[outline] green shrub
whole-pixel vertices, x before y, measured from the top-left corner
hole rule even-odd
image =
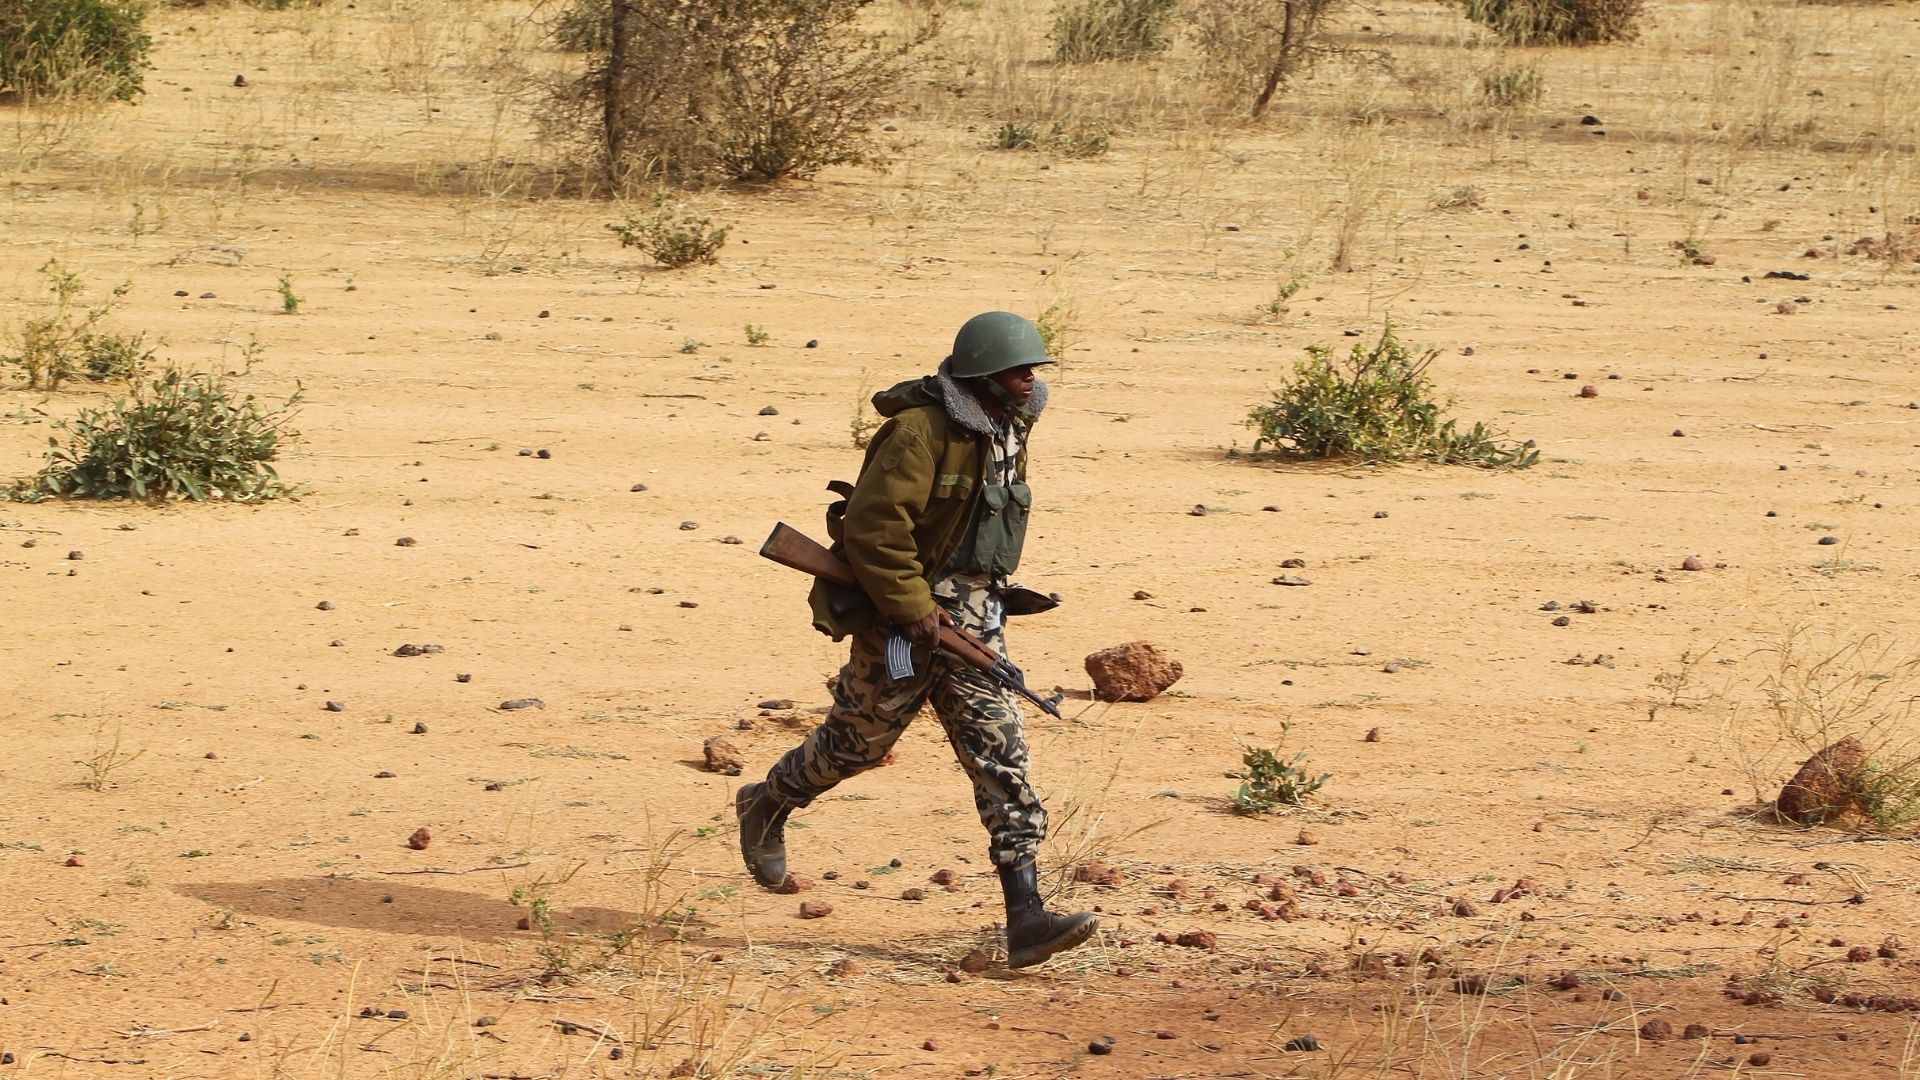
[[[679,268],[696,264],[714,264],[732,226],[714,227],[710,218],[682,214],[663,207],[646,221],[631,217],[624,222],[606,226],[619,237],[620,246],[635,248],[669,268]]]
[[[1544,94],[1544,79],[1536,68],[1529,64],[1514,67],[1497,69],[1482,74],[1480,82],[1482,100],[1489,105],[1498,108],[1513,108],[1536,103]]]
[[[1057,8],[1050,36],[1055,44],[1056,58],[1064,62],[1075,63],[1137,58],[1164,52],[1171,44],[1170,26],[1178,0],[1079,0]]]
[[[1283,760],[1280,755],[1291,724],[1281,723],[1281,743],[1271,748],[1245,748],[1242,756],[1243,770],[1229,775],[1242,780],[1241,786],[1229,797],[1235,809],[1243,813],[1267,813],[1285,806],[1299,806],[1331,779],[1331,773],[1312,777],[1302,766],[1308,755],[1304,752],[1298,753],[1290,760]]]
[[[12,351],[0,354],[0,366],[18,367],[29,389],[52,391],[71,378],[84,378],[97,382],[130,379],[142,372],[153,355],[142,334],[122,334],[100,328],[129,287],[125,284],[115,288],[108,299],[88,308],[80,303],[87,286],[79,276],[52,258],[39,268],[53,298],[46,313],[25,319],[13,335]]]
[[[249,394],[236,400],[233,389],[218,374],[168,369],[154,378],[137,380],[128,395],[59,424],[69,438],[50,437],[45,467],[16,495],[110,498],[256,501],[275,498],[286,493],[272,465],[301,396],[298,391],[284,403],[268,407]]]
[[[144,28],[145,6],[140,0],[3,0],[0,4],[0,90],[30,95],[75,96],[128,102],[141,93],[152,40]]]
[[[1111,131],[1079,120],[1065,119],[1046,124],[1030,121],[1007,121],[998,126],[988,139],[989,149],[1012,150],[1047,150],[1067,157],[1088,158],[1104,154],[1110,149]]]
[[[1635,39],[1644,0],[1462,0],[1464,12],[1469,19],[1486,26],[1508,43],[1526,45],[1577,45]]]
[[[1324,344],[1308,345],[1307,357],[1295,363],[1292,380],[1275,393],[1274,402],[1251,409],[1247,423],[1259,433],[1254,446],[1308,458],[1358,457],[1376,462],[1420,459],[1490,468],[1526,468],[1538,462],[1538,452],[1529,444],[1515,444],[1499,437],[1480,422],[1464,432],[1442,414],[1452,403],[1436,401],[1427,369],[1439,353],[1430,349],[1416,355],[1396,339],[1389,325],[1376,345],[1356,344],[1344,359]]]

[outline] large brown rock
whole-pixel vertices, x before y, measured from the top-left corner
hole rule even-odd
[[[1855,736],[1848,736],[1821,749],[1806,761],[1783,788],[1776,801],[1775,810],[1780,817],[1801,825],[1816,825],[1857,809],[1860,774],[1868,756],[1865,748]]]
[[[1085,667],[1094,684],[1094,694],[1099,700],[1144,702],[1152,699],[1175,683],[1183,674],[1182,664],[1165,656],[1151,643],[1140,641],[1116,646],[1093,653],[1086,658]]]
[[[721,736],[714,736],[705,741],[703,748],[706,767],[713,772],[730,776],[736,776],[742,773],[745,762],[742,753],[732,742]]]

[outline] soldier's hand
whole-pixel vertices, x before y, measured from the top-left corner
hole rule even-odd
[[[937,607],[925,617],[913,623],[906,624],[901,627],[902,632],[914,645],[929,649],[934,648],[937,642],[939,628],[943,625],[952,625],[952,620],[943,609]]]

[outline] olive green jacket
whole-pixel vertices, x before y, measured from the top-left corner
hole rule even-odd
[[[907,625],[934,611],[930,580],[953,560],[976,516],[986,475],[992,420],[972,393],[950,376],[944,362],[937,374],[904,382],[873,396],[875,412],[888,418],[871,440],[851,495],[828,509],[828,529],[834,552],[847,560],[865,598],[819,581],[809,597],[816,627],[836,640],[881,623]],[[1028,428],[1046,405],[1046,385],[1036,380],[1035,392],[1021,413]],[[1024,480],[1027,456],[1023,440],[1016,472]]]

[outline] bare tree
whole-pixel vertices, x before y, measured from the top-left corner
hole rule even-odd
[[[1253,94],[1250,115],[1256,119],[1263,115],[1278,92],[1294,77],[1324,57],[1355,51],[1332,42],[1327,35],[1326,21],[1349,0],[1200,0],[1188,16],[1200,47],[1215,78],[1232,92]]]

